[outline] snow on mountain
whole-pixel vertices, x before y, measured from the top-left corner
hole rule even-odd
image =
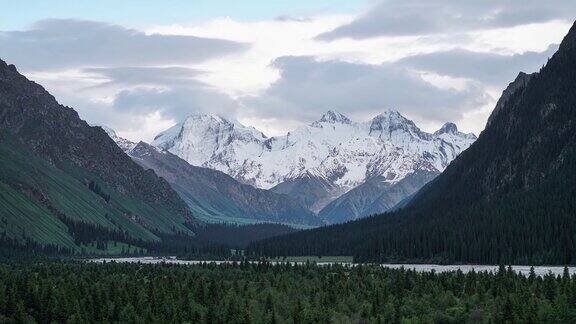
[[[195,216],[207,222],[248,223],[259,223],[264,222],[286,224],[300,226],[318,226],[324,222],[320,219],[297,199],[287,195],[257,188],[241,183],[225,173],[207,168],[193,166],[181,158],[158,147],[143,142],[135,143],[118,136],[114,130],[105,126],[100,126],[134,161],[144,168],[153,170],[157,175],[165,179],[187,204]],[[222,122],[222,120],[209,118],[203,120]]]
[[[239,122],[225,119],[215,115],[194,115],[189,117],[184,121],[157,135],[152,144],[168,151],[182,158],[192,165],[207,167],[228,173],[238,179],[242,179],[229,171],[247,169],[243,164],[253,156],[261,153],[267,138],[264,134],[252,127],[243,126]]]
[[[127,152],[133,149],[137,144],[128,140],[118,136],[116,132],[111,128],[103,125],[99,125],[108,135],[123,151]]]
[[[246,127],[238,122],[211,115],[194,115],[157,136],[152,144],[183,158],[193,165],[211,168],[224,172],[241,181],[264,189],[268,189],[290,180],[312,175],[340,188],[342,193],[361,184],[372,177],[379,176],[392,185],[417,170],[440,172],[461,152],[475,140],[476,136],[459,132],[454,124],[448,123],[432,135],[421,131],[414,123],[395,111],[387,111],[366,122],[355,122],[335,111],[328,111],[319,120],[281,136],[268,138],[253,127]]]

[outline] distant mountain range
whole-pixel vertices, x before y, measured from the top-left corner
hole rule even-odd
[[[317,212],[323,220],[329,223],[341,222],[366,216],[375,212],[383,212],[417,190],[444,169],[457,155],[468,147],[476,138],[473,134],[465,134],[458,131],[456,125],[448,123],[435,133],[431,134],[421,131],[414,123],[395,111],[389,111],[377,116],[368,122],[358,123],[335,111],[328,111],[319,120],[282,136],[269,138],[253,127],[247,127],[235,121],[212,115],[194,115],[156,136],[152,145],[175,154],[193,165],[221,171],[246,184],[291,196],[313,212]],[[366,190],[361,187],[370,188],[378,190]]]
[[[304,208],[294,199],[286,195],[278,194],[271,191],[255,188],[237,181],[225,173],[211,169],[193,166],[171,153],[152,146],[143,142],[135,143],[120,137],[110,127],[103,127],[112,139],[137,163],[146,169],[152,170],[158,175],[167,180],[188,205],[195,216],[206,222],[220,222],[240,224],[246,224],[264,222],[270,222],[300,227],[305,226],[317,226],[323,223],[315,214]]]
[[[576,152],[576,23],[564,39],[556,53],[539,72],[531,75],[520,73],[504,92],[487,124],[477,141],[455,159],[444,172],[402,204],[400,210],[350,223],[302,232],[263,241],[252,246],[252,251],[269,255],[355,255],[357,260],[372,261],[467,262],[475,263],[572,264],[576,261]]]

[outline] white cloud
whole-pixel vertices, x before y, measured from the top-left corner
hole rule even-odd
[[[318,41],[314,39],[316,35],[352,21],[354,16],[324,16],[298,21],[289,20],[242,23],[228,18],[215,20],[202,25],[190,26],[173,25],[152,27],[149,32],[173,34],[195,35],[233,40],[252,44],[249,50],[231,58],[205,61],[195,67],[209,72],[199,78],[236,98],[250,96],[253,100],[243,101],[248,107],[239,110],[239,119],[273,135],[281,134],[295,126],[309,122],[331,107],[326,107],[330,102],[317,101],[319,93],[312,91],[306,95],[303,91],[287,105],[286,101],[270,95],[279,85],[282,69],[271,63],[280,56],[311,56],[318,62],[339,60],[345,63],[379,65],[393,62],[409,57],[433,58],[437,53],[467,53],[482,60],[478,71],[491,70],[490,64],[496,61],[501,66],[507,62],[516,62],[515,54],[525,57],[531,54],[521,55],[527,51],[545,52],[549,45],[559,42],[571,25],[557,21],[490,30],[429,35],[399,36],[364,39],[338,39],[331,42]],[[499,84],[483,84],[473,77],[468,75],[475,83],[454,73],[447,75],[441,71],[427,71],[413,67],[424,81],[432,84],[437,88],[454,88],[462,93],[468,86],[476,87],[469,91],[478,93],[483,88],[483,100],[475,107],[470,106],[471,102],[461,101],[459,110],[456,103],[448,102],[435,108],[450,106],[455,109],[445,112],[456,114],[450,119],[459,123],[462,129],[478,133],[482,128],[500,92],[518,71],[511,71],[515,68],[526,69],[519,63],[499,72]],[[382,98],[380,91],[365,92],[364,97],[339,109],[350,115],[359,114],[362,109],[368,114],[376,109],[376,100],[380,100],[379,109],[399,108],[399,93],[387,93],[392,97]],[[407,110],[408,114],[433,129],[438,126],[438,122],[424,118]],[[534,53],[537,57],[527,70],[532,72],[545,62],[545,56]],[[325,91],[334,91],[333,98],[338,98],[343,89],[335,87]],[[322,84],[308,84],[309,88],[320,89]],[[347,76],[343,74],[339,76],[345,84]],[[371,102],[370,106],[359,107],[362,103]],[[428,102],[440,103],[434,98],[429,98]],[[439,95],[438,100],[451,100]],[[277,107],[285,107],[284,111],[278,112]],[[422,91],[415,86],[412,91]],[[537,37],[521,37],[526,34]],[[448,118],[443,112],[442,118]]]
[[[554,20],[541,23],[491,29],[462,30],[422,35],[357,38],[338,38],[328,42],[315,39],[317,35],[328,32],[355,21],[356,15],[327,15],[300,19],[279,19],[255,22],[241,22],[228,18],[221,18],[195,25],[152,26],[141,31],[92,21],[87,28],[63,28],[44,23],[22,32],[0,32],[0,50],[8,49],[9,62],[24,66],[25,74],[45,86],[64,104],[74,107],[82,117],[93,123],[109,125],[128,138],[150,141],[156,133],[191,113],[199,112],[220,113],[259,128],[269,135],[277,135],[315,119],[328,109],[335,108],[356,119],[366,119],[384,109],[398,109],[428,130],[434,130],[444,120],[456,121],[462,130],[478,133],[482,128],[501,91],[515,74],[526,65],[506,63],[530,56],[530,70],[545,63],[545,55],[525,52],[543,52],[552,44],[558,44],[570,26],[566,21]],[[101,40],[104,35],[118,35],[111,38],[121,46],[117,53],[104,51],[86,53],[94,44],[86,44],[91,35]],[[46,48],[33,49],[23,40],[47,44]],[[500,68],[497,79],[481,72],[494,70],[496,63]],[[479,68],[470,70],[465,64],[476,64]],[[448,54],[455,55],[458,61],[447,60]],[[39,59],[34,57],[34,50],[41,54]],[[153,50],[142,52],[142,46]],[[46,40],[40,35],[51,35]],[[25,51],[30,52],[18,58]]]

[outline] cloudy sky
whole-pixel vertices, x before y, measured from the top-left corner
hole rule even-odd
[[[0,58],[16,65],[22,73],[45,86],[61,103],[73,107],[90,123],[108,125],[129,139],[150,141],[159,132],[193,113],[213,113],[237,119],[244,124],[254,126],[269,135],[277,135],[317,119],[328,109],[336,110],[356,120],[366,120],[387,109],[396,109],[426,130],[433,131],[447,121],[456,122],[462,131],[480,133],[501,92],[519,72],[536,72],[554,52],[576,17],[576,1],[570,0],[382,0],[285,0],[169,0],[163,1],[141,0],[51,0],[5,0],[0,15]]]

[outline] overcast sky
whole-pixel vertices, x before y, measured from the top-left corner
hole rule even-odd
[[[520,71],[535,72],[548,60],[576,18],[576,0],[463,0],[321,0],[317,1],[211,0],[167,0],[83,1],[67,0],[3,1],[0,16],[0,58],[17,66],[22,73],[46,87],[61,103],[73,107],[90,123],[108,125],[128,139],[150,141],[158,133],[191,114],[213,113],[237,119],[270,135],[277,135],[317,119],[328,109],[336,110],[356,120],[366,120],[387,109],[396,109],[428,131],[433,131],[447,121],[456,122],[461,130],[478,134],[482,129],[501,92]]]

